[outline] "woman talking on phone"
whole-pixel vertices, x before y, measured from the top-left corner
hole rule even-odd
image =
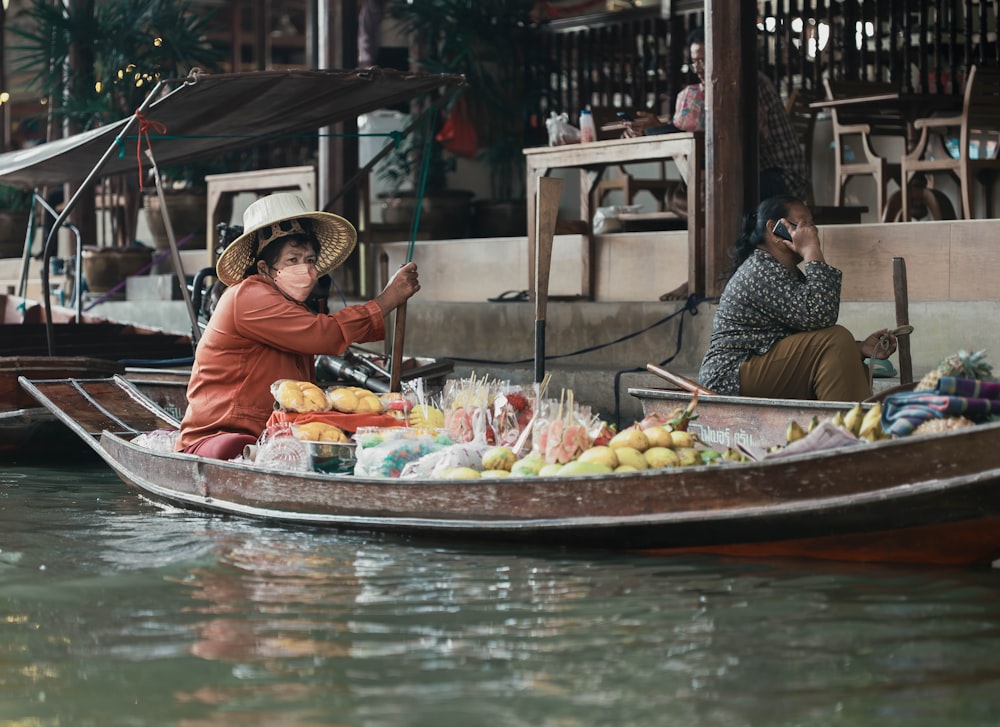
[[[714,319],[711,342],[700,367],[699,384],[720,394],[778,398],[814,399],[833,401],[860,401],[871,395],[863,359],[867,357],[888,358],[896,349],[896,337],[884,329],[871,334],[863,341],[856,341],[848,329],[838,325],[842,272],[825,262],[812,216],[806,205],[793,196],[777,196],[763,200],[754,211],[743,218],[743,234],[733,248],[734,272],[724,288]]]

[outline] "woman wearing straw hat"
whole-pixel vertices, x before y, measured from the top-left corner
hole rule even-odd
[[[297,195],[281,193],[264,197],[251,204],[243,215],[244,233],[225,248],[217,263],[217,277],[227,287],[198,345],[187,394],[188,404],[181,428],[176,450],[217,459],[231,459],[242,453],[245,445],[256,443],[274,407],[270,385],[279,379],[315,380],[314,357],[321,354],[340,355],[351,343],[383,340],[385,336],[384,318],[420,289],[415,263],[410,262],[400,268],[374,301],[344,308],[332,315],[316,314],[304,305],[318,278],[342,264],[356,246],[356,229],[339,215],[309,210]]]

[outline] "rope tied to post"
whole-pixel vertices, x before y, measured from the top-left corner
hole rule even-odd
[[[142,157],[142,143],[145,138],[146,148],[151,150],[149,135],[150,128],[158,135],[162,135],[166,134],[167,130],[166,126],[161,122],[149,119],[143,114],[137,111],[135,115],[139,123],[136,148],[139,187],[140,193],[144,189]]]

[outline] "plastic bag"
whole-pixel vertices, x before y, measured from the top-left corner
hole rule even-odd
[[[254,459],[255,464],[266,467],[295,472],[306,472],[311,470],[311,459],[306,443],[295,436],[290,425],[286,424],[279,424],[267,428],[258,441],[258,445]]]
[[[552,111],[549,118],[545,121],[548,132],[549,146],[558,146],[570,144],[580,143],[580,130],[570,124],[566,113],[558,114]]]
[[[356,457],[354,472],[355,476],[380,477],[400,477],[406,465],[428,454],[439,450],[452,443],[445,433],[428,430],[421,431],[403,427],[393,427],[385,429],[359,430],[355,438],[357,442]]]
[[[331,408],[326,393],[317,385],[309,381],[299,381],[288,379],[279,379],[271,384],[270,391],[276,403],[282,410],[286,411],[303,413],[327,411]]]
[[[483,455],[492,446],[480,441],[472,441],[449,445],[439,450],[425,455],[405,465],[400,476],[404,478],[415,478],[420,479],[442,477],[448,469],[462,467],[481,471]]]
[[[470,118],[464,97],[460,98],[451,108],[441,129],[435,138],[448,151],[463,157],[472,158],[476,156],[479,144],[476,126]]]
[[[535,423],[533,434],[533,451],[547,462],[564,464],[576,458],[592,445],[592,438],[590,427],[593,417],[588,406],[575,404],[572,390],[568,390],[557,403],[554,399],[542,401]]]
[[[179,436],[179,431],[173,430],[160,429],[140,434],[131,441],[135,444],[159,452],[173,452],[175,444]]]
[[[593,219],[593,230],[594,234],[602,234],[620,231],[622,227],[619,217],[620,214],[637,213],[642,209],[642,205],[615,205],[613,206],[598,207]]]

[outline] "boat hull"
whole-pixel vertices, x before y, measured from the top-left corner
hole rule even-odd
[[[343,476],[281,471],[251,463],[227,462],[149,449],[131,440],[137,432],[169,426],[171,422],[120,377],[113,382],[23,382],[26,387],[94,448],[126,483],[149,499],[179,507],[304,526],[543,545],[755,556],[957,564],[990,563],[1000,556],[1000,422],[950,432],[764,460],[602,475],[459,480],[421,480]],[[104,406],[90,415],[75,392],[80,388]],[[128,393],[126,400],[114,396],[115,385]]]
[[[902,470],[886,484],[872,484],[862,471],[896,459],[873,446],[857,454],[865,460],[850,478],[817,475],[815,458],[803,456],[772,466],[741,464],[570,478],[540,478],[458,481],[413,481],[283,473],[248,465],[213,461],[185,455],[155,454],[106,432],[99,441],[109,463],[126,483],[153,500],[176,506],[302,525],[568,546],[852,560],[939,563],[988,563],[1000,556],[1000,471],[954,473]],[[831,468],[843,465],[842,457],[828,457]]]

